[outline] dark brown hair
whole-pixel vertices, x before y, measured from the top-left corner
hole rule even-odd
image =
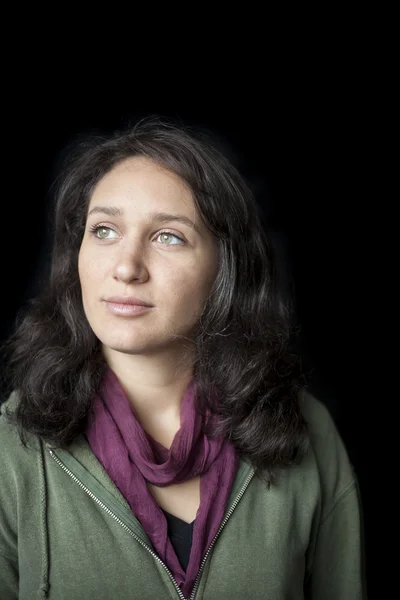
[[[132,156],[146,156],[182,177],[191,187],[199,215],[218,241],[219,255],[219,271],[197,326],[193,340],[196,346],[194,374],[199,411],[209,406],[220,418],[220,425],[208,435],[222,434],[232,442],[242,456],[252,463],[258,475],[269,484],[273,482],[277,468],[288,466],[301,459],[308,447],[308,433],[299,406],[299,393],[305,383],[298,354],[290,351],[293,334],[291,306],[278,286],[274,250],[260,216],[257,203],[249,187],[230,160],[205,136],[186,127],[156,118],[142,120],[128,130],[106,137],[94,137],[81,145],[68,162],[58,182],[56,195],[50,272],[40,291],[18,315],[15,329],[4,346],[7,369],[5,374],[10,390],[17,391],[19,402],[14,414],[8,413],[8,420],[16,424],[23,444],[27,444],[26,432],[40,436],[54,446],[67,447],[78,434],[85,430],[88,411],[106,365],[97,339],[90,327],[83,309],[78,271],[78,255],[84,231],[88,206],[92,191],[101,178],[120,162]],[[216,393],[217,402],[211,400],[211,387]]]

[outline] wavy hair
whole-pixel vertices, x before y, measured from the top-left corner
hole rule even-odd
[[[8,388],[18,393],[18,405],[14,412],[7,411],[7,420],[16,425],[23,445],[27,447],[27,433],[37,435],[55,447],[67,447],[78,434],[85,431],[88,412],[106,366],[99,341],[88,323],[83,307],[78,270],[78,255],[85,228],[88,206],[94,186],[118,163],[132,156],[146,156],[178,175],[190,186],[199,216],[216,239],[219,252],[219,271],[195,329],[192,341],[196,348],[193,376],[196,388],[197,409],[202,412],[208,407],[218,418],[218,423],[206,431],[208,436],[223,435],[235,446],[241,457],[251,462],[258,476],[269,485],[275,480],[277,470],[300,461],[307,449],[309,441],[306,423],[300,411],[299,394],[305,382],[299,354],[291,349],[294,336],[292,299],[287,298],[278,284],[276,255],[253,193],[233,163],[204,130],[200,131],[158,117],[143,119],[128,129],[106,136],[95,136],[79,144],[66,163],[57,182],[54,206],[54,221],[50,269],[38,292],[18,314],[13,332],[3,346],[6,357],[6,373]]]

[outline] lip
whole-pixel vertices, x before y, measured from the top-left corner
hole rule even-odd
[[[144,307],[152,307],[154,306],[136,297],[132,296],[113,296],[105,298],[105,302],[117,305],[139,306]]]
[[[107,309],[113,314],[125,317],[132,317],[149,311],[152,307],[143,305],[122,303],[116,303],[107,301],[106,304]]]

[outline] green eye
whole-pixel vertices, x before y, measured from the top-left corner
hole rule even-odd
[[[162,232],[160,232],[157,237],[159,237],[163,236],[164,238],[167,237],[171,238],[171,237],[176,239],[183,243],[185,243],[184,242],[181,238],[174,234],[170,232],[166,231]],[[172,244],[168,242],[167,243],[163,245],[182,245],[180,244]]]
[[[99,231],[115,231],[109,227],[104,226],[100,225],[97,225],[92,227],[91,226],[90,231],[99,239],[106,239],[109,237],[106,235],[97,235]]]
[[[101,234],[101,232],[107,231],[108,228],[102,227],[98,229],[97,232],[101,238],[103,237],[107,237]]]

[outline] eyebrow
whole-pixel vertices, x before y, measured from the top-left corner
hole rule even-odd
[[[148,215],[150,220],[156,221],[160,223],[165,223],[171,221],[176,221],[186,225],[192,228],[201,236],[201,232],[196,224],[192,220],[187,217],[183,215],[169,213],[163,212],[153,212]],[[115,217],[123,217],[123,210],[117,207],[113,206],[94,206],[89,212],[87,216],[100,213]]]

